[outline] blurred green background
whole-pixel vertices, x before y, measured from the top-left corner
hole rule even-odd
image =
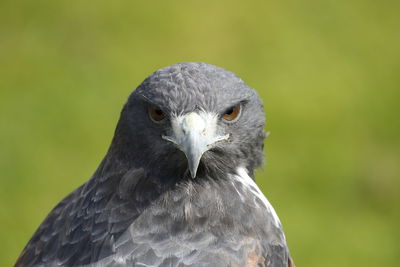
[[[350,0],[328,1],[307,0],[253,1],[3,1],[0,6],[0,266],[11,266],[32,234],[49,211],[66,195],[88,179],[94,171],[108,148],[121,108],[130,92],[147,76],[161,67],[184,61],[202,61],[220,66],[236,73],[252,87],[257,89],[264,101],[270,135],[266,140],[266,165],[258,173],[258,183],[275,207],[284,225],[292,254],[298,266],[396,266],[400,259],[399,232],[400,204],[400,119],[400,36],[399,1]]]

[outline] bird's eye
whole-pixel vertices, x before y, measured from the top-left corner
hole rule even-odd
[[[226,110],[224,114],[223,113],[223,118],[227,121],[232,121],[236,119],[240,113],[240,106],[234,106]]]
[[[149,109],[148,107],[148,112],[151,119],[156,122],[159,122],[165,119],[165,114],[161,109],[155,108],[150,107]]]

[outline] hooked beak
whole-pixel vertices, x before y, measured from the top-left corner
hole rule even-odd
[[[216,133],[216,129],[217,117],[211,114],[203,113],[199,114],[194,111],[183,116],[179,116],[171,120],[173,132],[173,136],[162,136],[162,138],[175,144],[185,154],[188,161],[189,170],[193,179],[196,177],[197,170],[202,156],[205,152],[214,146],[216,142],[229,139],[229,134],[222,136],[218,136]]]

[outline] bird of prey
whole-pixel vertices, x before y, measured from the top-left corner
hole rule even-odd
[[[262,164],[265,119],[262,102],[256,92],[249,88],[237,75],[218,67],[203,63],[181,63],[160,69],[147,78],[133,91],[123,109],[108,152],[91,178],[59,203],[49,214],[28,243],[17,261],[16,266],[247,266],[263,266],[274,267],[293,266],[281,223],[273,208],[254,181],[254,170]]]

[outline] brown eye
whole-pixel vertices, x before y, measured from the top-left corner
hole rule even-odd
[[[153,108],[148,108],[148,111],[149,115],[153,121],[158,122],[159,122],[165,119],[165,115],[163,111],[161,109]]]
[[[224,119],[228,121],[232,121],[237,118],[240,113],[240,106],[235,106],[233,107],[232,107],[227,110],[226,111],[223,116]]]

